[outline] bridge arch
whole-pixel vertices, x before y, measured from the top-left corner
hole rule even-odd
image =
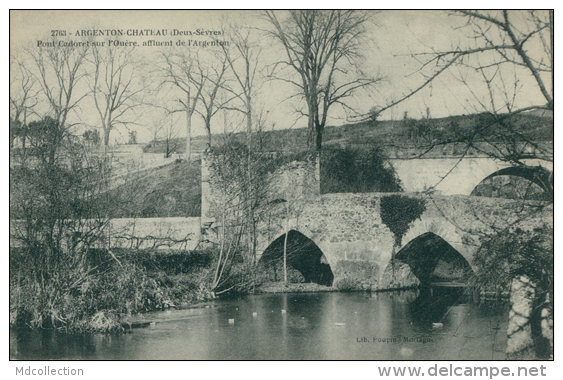
[[[502,198],[534,200],[551,200],[553,196],[553,175],[551,171],[541,166],[529,167],[523,166],[521,167],[509,167],[501,169],[485,177],[480,183],[476,185],[470,195],[475,196],[498,197]]]
[[[524,167],[514,167],[513,164],[489,157],[467,157],[462,159],[458,157],[447,157],[441,158],[433,157],[410,159],[391,158],[390,161],[402,182],[405,192],[416,192],[433,189],[444,195],[470,195],[474,188],[482,182],[484,178],[493,177],[500,171],[506,169],[517,172]],[[522,162],[530,168],[539,172],[551,173],[553,166],[552,160],[524,158]],[[542,173],[538,178],[549,185],[553,180],[545,180]],[[521,172],[517,174],[521,177],[529,175]]]
[[[287,265],[295,279],[295,271],[299,272],[304,282],[312,282],[323,285],[331,286],[334,279],[334,275],[331,267],[324,253],[315,242],[299,231],[293,229],[286,233],[282,234],[277,238],[266,248],[262,254],[258,264],[272,280],[279,280],[283,279],[283,269],[284,247],[286,245],[287,259]]]
[[[432,232],[426,232],[411,240],[396,253],[395,258],[395,262],[391,261],[385,271],[384,277],[396,276],[392,272],[397,268],[403,267],[403,277],[414,275],[421,285],[427,286],[433,283],[442,283],[447,282],[462,283],[466,283],[473,273],[473,271],[469,263],[462,254],[441,237]],[[410,268],[410,272],[405,275],[404,270],[404,264]],[[390,282],[392,279],[397,285],[396,279],[386,278],[383,282]],[[411,284],[417,283],[410,278]]]

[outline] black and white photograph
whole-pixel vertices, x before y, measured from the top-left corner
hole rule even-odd
[[[9,10],[9,358],[16,375],[80,375],[82,361],[174,361],[351,360],[372,361],[434,361],[401,368],[409,376],[543,376],[554,354],[554,10],[308,10]],[[373,367],[371,376],[397,376],[396,367]],[[474,367],[470,361],[489,361],[486,367]],[[500,361],[518,361],[511,368]]]

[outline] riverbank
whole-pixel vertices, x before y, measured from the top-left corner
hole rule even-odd
[[[46,278],[38,278],[35,272],[29,269],[30,254],[26,251],[10,250],[10,327],[29,329],[55,329],[75,333],[108,332],[123,332],[123,321],[136,314],[199,303],[212,299],[209,279],[212,274],[213,253],[204,251],[196,252],[153,252],[133,250],[117,250],[113,252],[92,249],[80,265],[68,265],[59,275]]]

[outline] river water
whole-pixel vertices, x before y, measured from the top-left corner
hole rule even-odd
[[[455,290],[437,290],[432,292],[402,291],[375,293],[302,293],[253,295],[240,300],[211,302],[200,308],[154,312],[145,315],[146,320],[156,322],[145,328],[135,328],[129,333],[118,335],[105,335],[99,334],[83,336],[63,334],[52,331],[10,331],[10,356],[14,359],[79,359],[128,360],[153,359],[349,359],[412,360],[433,359],[458,360],[462,359],[495,360],[505,358],[506,332],[508,313],[506,308],[481,305],[464,301]],[[433,323],[442,323],[441,327],[433,327]]]

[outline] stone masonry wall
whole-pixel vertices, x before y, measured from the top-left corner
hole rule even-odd
[[[390,194],[371,193],[369,194],[327,194],[293,203],[290,210],[285,210],[285,205],[281,205],[271,213],[269,218],[260,224],[259,231],[258,253],[263,252],[269,244],[288,230],[294,229],[302,233],[316,243],[325,255],[335,276],[335,281],[344,278],[352,278],[361,279],[368,288],[379,287],[382,274],[390,261],[394,241],[394,237],[388,227],[382,223],[380,215],[380,198]],[[420,218],[411,223],[410,228],[402,240],[402,245],[397,251],[411,240],[427,232],[433,232],[454,247],[471,265],[473,256],[480,244],[480,237],[496,228],[503,228],[513,223],[527,211],[521,209],[521,204],[515,201],[465,196],[432,196],[412,194],[402,194],[425,199],[426,210]],[[547,211],[528,223],[530,228],[537,224],[550,220],[551,212]]]

